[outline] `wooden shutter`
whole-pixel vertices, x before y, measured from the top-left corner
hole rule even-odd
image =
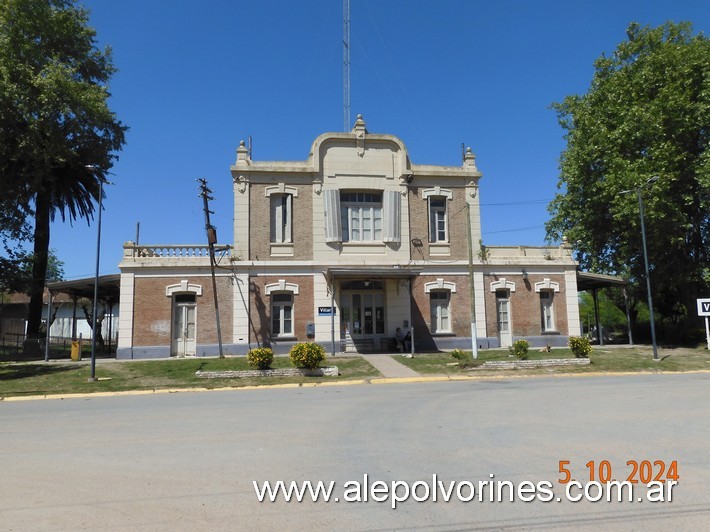
[[[342,242],[342,237],[340,203],[340,191],[336,189],[326,189],[322,191],[323,196],[324,216],[325,242]]]
[[[383,242],[394,242],[399,243],[401,240],[401,195],[399,191],[385,191],[383,194]]]

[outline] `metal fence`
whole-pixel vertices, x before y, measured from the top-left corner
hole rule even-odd
[[[46,338],[27,340],[32,343],[27,350],[25,334],[5,333],[0,336],[0,360],[37,359],[44,359],[46,351]],[[49,359],[70,359],[73,338],[52,336],[49,341]],[[104,351],[98,344],[96,350],[97,357],[110,357],[115,355],[115,345],[106,343]],[[78,338],[83,356],[90,356],[91,339]]]

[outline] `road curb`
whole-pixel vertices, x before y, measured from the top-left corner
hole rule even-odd
[[[300,383],[290,383],[233,387],[208,388],[202,387],[141,390],[68,394],[48,394],[40,395],[0,397],[0,402],[12,402],[42,400],[86,399],[108,397],[151,395],[165,394],[252,390],[328,387],[361,385],[370,384],[377,385],[456,381],[471,381],[502,380],[540,378],[587,377],[599,377],[665,375],[710,374],[710,370],[694,370],[683,372],[666,372],[662,371],[646,372],[607,372],[571,373],[527,375],[441,375],[414,377],[378,377],[328,382]]]

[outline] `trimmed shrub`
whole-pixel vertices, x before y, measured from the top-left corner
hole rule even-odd
[[[528,356],[529,342],[523,339],[514,342],[509,348],[509,352],[516,357],[521,360],[526,360]]]
[[[263,347],[251,349],[247,354],[247,360],[251,367],[259,369],[269,369],[273,360],[273,351],[271,348]]]
[[[325,349],[317,343],[311,342],[303,342],[294,345],[289,352],[289,356],[292,364],[298,368],[306,368],[310,369],[317,368],[321,362],[325,360],[326,356]]]
[[[454,349],[450,354],[450,356],[461,362],[467,361],[470,358],[469,353],[461,349]]]
[[[569,339],[569,346],[576,358],[587,358],[592,351],[590,339],[585,337],[571,336]]]

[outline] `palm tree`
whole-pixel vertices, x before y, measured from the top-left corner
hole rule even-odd
[[[56,168],[46,179],[36,183],[34,194],[34,243],[27,331],[27,338],[34,338],[39,334],[41,325],[44,289],[49,256],[50,236],[50,222],[54,220],[58,213],[63,221],[75,221],[79,218],[91,220],[95,209],[92,201],[98,201],[101,180],[106,180],[102,171],[83,165],[77,165],[73,167]]]
[[[63,220],[92,219],[101,184],[125,141],[126,128],[108,107],[109,94],[107,83],[115,71],[112,63],[110,49],[100,50],[96,47],[95,31],[88,26],[89,12],[70,0],[3,0],[0,4],[0,188],[14,203],[15,215],[33,219],[33,255],[27,335],[30,339],[38,335],[41,322],[42,300],[47,268],[50,238],[50,222],[59,214]]]

